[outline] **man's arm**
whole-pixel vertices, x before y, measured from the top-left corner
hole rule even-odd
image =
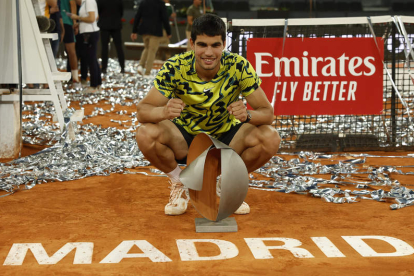
[[[57,0],[46,0],[46,3],[51,7],[55,7],[57,4]]]
[[[178,117],[183,109],[185,105],[182,100],[177,98],[169,99],[163,95],[153,86],[148,93],[137,105],[137,118],[140,123],[157,123],[164,120],[171,119]]]
[[[59,21],[61,28],[61,36],[60,41],[62,44],[65,34],[65,32],[64,25],[62,17],[59,19],[60,23]]]
[[[247,103],[254,109],[249,111],[251,115],[251,119],[248,123],[255,125],[271,125],[273,121],[273,109],[264,92],[260,86],[253,93],[246,97]],[[242,101],[234,102],[228,106],[227,110],[239,120],[242,122],[246,121],[247,117],[247,109],[244,105]]]
[[[193,25],[194,17],[194,13],[192,9],[189,9],[187,12],[187,23],[191,26]]]
[[[72,14],[71,18],[74,19],[87,23],[92,23],[96,20],[95,13],[94,11],[89,11],[88,14],[89,15],[85,17],[81,17],[75,14]]]

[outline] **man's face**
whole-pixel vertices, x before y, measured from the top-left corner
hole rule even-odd
[[[218,69],[220,65],[220,61],[225,45],[220,35],[214,36],[213,37],[205,35],[198,35],[195,42],[190,39],[192,49],[194,50],[196,61],[196,70],[211,70]]]
[[[194,0],[193,3],[195,6],[200,6],[202,4],[202,0]]]

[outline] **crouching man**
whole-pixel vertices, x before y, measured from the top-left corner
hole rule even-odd
[[[207,13],[194,21],[190,40],[192,51],[176,55],[165,63],[154,81],[154,86],[138,104],[138,120],[142,125],[138,128],[136,137],[139,148],[151,164],[167,174],[170,180],[171,190],[169,202],[165,207],[165,214],[170,215],[180,215],[186,211],[189,198],[188,191],[179,180],[181,169],[178,164],[185,164],[190,144],[193,138],[200,133],[208,134],[233,148],[242,158],[249,172],[256,170],[266,163],[279,150],[280,138],[275,128],[271,126],[273,119],[273,109],[260,85],[261,81],[249,62],[241,56],[225,51],[226,26],[219,16]],[[244,201],[235,214],[248,214],[251,208]],[[240,96],[244,97],[253,110],[247,110]]]

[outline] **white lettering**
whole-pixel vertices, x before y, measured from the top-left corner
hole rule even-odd
[[[347,100],[350,101],[350,100],[354,101],[356,100],[355,97],[355,92],[357,88],[357,82],[353,81],[351,81],[350,84],[348,92],[348,95]]]
[[[328,257],[346,257],[328,238],[324,237],[311,237],[311,238],[314,242],[324,254]]]
[[[319,86],[322,82],[315,82],[315,88],[313,97],[313,101],[319,101],[319,100],[318,96],[317,96],[320,91]]]
[[[256,64],[255,69],[256,67],[256,73],[257,73],[259,77],[268,77],[272,76],[272,73],[267,73],[269,74],[262,73],[262,64],[269,64],[269,62],[264,60],[262,60],[262,56],[267,56],[271,57],[273,56],[269,53],[254,53],[256,58]]]
[[[293,62],[294,64],[294,75],[296,76],[300,76],[299,65],[300,67],[299,59],[295,57],[293,57],[289,59],[284,57],[279,59],[279,58],[274,57],[275,65],[275,76],[276,76],[280,77],[281,69],[281,64],[283,61],[284,65],[284,69],[285,76],[290,77],[290,63]]]
[[[323,61],[323,58],[322,57],[318,57],[318,58],[313,57],[311,58],[312,60],[312,76],[318,76],[317,68],[318,64],[317,66],[318,61]]]
[[[303,97],[303,101],[309,101],[311,97],[312,82],[305,82],[305,85]]]
[[[291,94],[290,101],[293,101],[294,100],[294,96],[298,85],[298,82],[291,82]]]
[[[340,62],[340,68],[339,66],[340,72],[340,76],[346,76],[345,71],[345,60],[349,60],[349,57],[346,57],[344,52],[344,54],[340,57],[338,59]]]
[[[100,263],[119,263],[122,259],[127,258],[148,258],[154,262],[171,262],[172,260],[170,259],[160,251],[157,249],[146,240],[132,240],[128,241],[124,241],[120,244],[103,259]],[[144,252],[142,253],[135,253],[127,254],[134,245]]]
[[[324,92],[323,101],[326,101],[328,88],[329,84],[331,84],[331,83],[330,81],[327,81],[323,82],[325,89],[324,87]]]
[[[358,76],[362,75],[362,72],[358,73],[354,70],[357,69],[362,63],[362,58],[358,57],[353,57],[350,61],[348,67],[350,73],[354,76]]]
[[[282,71],[286,77],[291,77],[292,75],[296,77],[301,77],[301,72],[304,78],[311,76],[315,77],[319,76],[319,71],[321,71],[322,75],[326,77],[331,76],[337,76],[339,71],[339,76],[346,76],[349,74],[352,76],[358,76],[365,75],[370,76],[374,74],[376,70],[375,63],[375,58],[371,56],[363,57],[356,56],[350,57],[343,53],[339,58],[329,57],[308,57],[308,51],[304,51],[301,59],[296,57],[274,57],[269,53],[254,53],[256,58],[255,62],[256,66],[255,68],[259,77],[269,77],[273,74],[269,72],[263,72],[263,65],[268,65],[272,66],[271,60],[265,60],[264,57],[273,57],[274,64],[274,76],[281,77]]]
[[[13,245],[3,265],[22,265],[25,258],[28,250],[30,250],[37,261],[41,265],[45,265],[56,264],[61,260],[70,252],[74,249],[76,249],[73,264],[92,264],[92,256],[94,244],[89,242],[78,242],[74,243],[67,243],[52,256],[50,258],[41,243],[17,243]]]
[[[287,250],[291,252],[295,257],[300,258],[315,258],[310,252],[302,248],[298,248],[303,244],[299,240],[288,238],[244,238],[251,251],[255,259],[272,259],[273,257],[268,249],[278,249]],[[275,246],[269,246],[265,245],[264,241],[280,241],[284,243],[283,245]]]
[[[333,84],[332,92],[331,101],[334,101],[335,97],[337,84],[339,84],[339,82],[335,81],[331,83]]]
[[[322,69],[322,75],[325,76],[336,76],[336,69],[335,71],[336,65],[336,61],[335,59],[331,57],[327,57],[326,59],[325,57],[325,61],[329,60],[330,62],[329,64],[325,65]],[[329,74],[327,71],[329,67],[330,71]]]
[[[281,100],[283,101],[287,101],[287,98],[285,97],[286,93],[286,84],[288,83],[284,82],[283,83],[282,96]]]
[[[340,101],[344,101],[346,99],[343,97],[343,93],[347,92],[346,91],[344,87],[347,83],[347,81],[342,81],[340,85],[339,98],[338,100]]]
[[[388,257],[405,256],[414,254],[414,248],[405,242],[399,239],[391,237],[385,236],[342,236],[342,238],[356,250],[361,256],[366,257]],[[378,253],[367,244],[363,240],[365,239],[372,239],[381,240],[389,244],[395,248],[396,252],[384,253]]]
[[[305,57],[302,57],[303,63],[303,67],[302,65],[303,71],[303,76],[307,77],[309,76],[308,69],[308,59],[306,57],[308,56],[308,52],[306,51],[304,51],[303,54]]]
[[[226,241],[214,239],[180,239],[176,241],[180,256],[182,261],[194,261],[217,260],[221,260],[228,259],[236,257],[239,253],[238,249],[233,243]],[[218,246],[220,250],[220,254],[215,256],[200,257],[196,248],[195,243],[212,243]]]
[[[364,60],[364,65],[370,69],[371,70],[367,73],[368,72],[364,72],[364,75],[369,76],[373,75],[374,74],[376,70],[375,65],[368,61],[370,60],[375,61],[375,58],[373,57],[366,57]]]

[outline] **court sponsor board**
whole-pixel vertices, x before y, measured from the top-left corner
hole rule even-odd
[[[379,51],[373,38],[285,38],[252,38],[247,41],[247,58],[253,66],[263,82],[261,86],[265,92],[270,102],[274,103],[275,115],[356,115],[381,114],[383,109],[383,64],[384,52],[382,38],[375,38],[380,50]]]

